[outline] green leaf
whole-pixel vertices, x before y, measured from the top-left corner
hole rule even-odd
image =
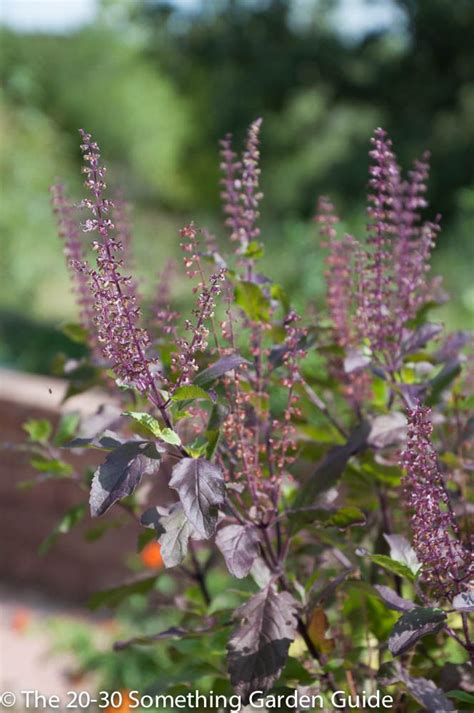
[[[156,539],[156,534],[154,530],[149,527],[142,532],[138,535],[137,544],[137,552],[140,553],[149,542]]]
[[[289,656],[286,664],[280,677],[279,683],[294,683],[299,686],[310,685],[314,683],[314,676],[296,659],[290,656]]]
[[[394,560],[387,556],[383,555],[379,555],[371,555],[371,559],[374,563],[395,574],[406,578],[411,581],[415,581],[416,577],[415,576],[408,566]]]
[[[61,534],[66,534],[78,523],[82,520],[86,512],[86,503],[82,503],[69,509],[47,537],[43,541],[40,545],[38,550],[40,555],[45,555]]]
[[[288,295],[281,285],[277,284],[273,284],[271,288],[271,298],[280,302],[283,308],[285,313],[288,313],[290,309],[290,303]]]
[[[461,701],[462,702],[467,703],[472,705],[474,710],[474,695],[473,695],[461,690],[453,690],[445,694],[449,698]]]
[[[149,414],[145,412],[140,412],[126,411],[122,415],[128,416],[132,418],[136,421],[155,436],[159,437],[161,433],[161,427],[158,421],[154,417]]]
[[[66,323],[61,326],[61,330],[68,338],[77,343],[82,344],[87,344],[88,339],[88,335],[86,330],[80,325],[76,323]]]
[[[179,446],[181,445],[181,440],[178,434],[170,428],[162,428],[157,420],[149,414],[145,412],[136,412],[128,411],[123,414],[132,418],[149,431],[157,438],[169,444]]]
[[[95,610],[103,606],[114,607],[132,595],[137,594],[145,595],[152,590],[158,577],[155,575],[116,587],[96,592],[90,599],[88,603],[88,609]]]
[[[240,306],[249,318],[254,321],[260,321],[269,322],[269,303],[260,286],[252,282],[242,281],[237,283],[235,290],[235,303]]]
[[[201,399],[211,401],[211,397],[204,389],[197,385],[193,384],[189,385],[185,385],[177,388],[172,397],[172,401],[183,401],[197,399]]]
[[[62,415],[58,425],[56,431],[53,441],[54,445],[61,446],[71,440],[75,434],[80,421],[80,412],[75,411]]]
[[[366,523],[366,518],[363,512],[359,508],[348,506],[338,510],[329,518],[325,524],[326,527],[335,526],[342,529],[356,525],[362,525]]]
[[[52,433],[52,425],[47,419],[31,419],[23,424],[23,428],[28,434],[31,441],[44,444],[48,442]]]
[[[180,446],[181,444],[181,440],[178,434],[172,429],[168,428],[164,428],[161,432],[159,438],[165,442],[171,445]]]
[[[255,260],[261,259],[264,255],[264,248],[263,244],[257,241],[251,241],[247,246],[243,253],[243,257],[248,258]]]
[[[207,439],[206,456],[207,460],[212,460],[220,440],[220,430],[216,429],[217,430],[209,430],[204,433]]]
[[[41,457],[35,457],[30,460],[30,463],[38,472],[45,473],[51,476],[60,478],[63,477],[68,477],[73,473],[73,469],[71,465],[58,459],[48,459]]]

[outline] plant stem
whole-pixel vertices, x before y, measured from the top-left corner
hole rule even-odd
[[[377,489],[382,519],[382,525],[386,535],[390,535],[393,531],[387,494],[383,487],[378,487]],[[402,595],[402,581],[400,575],[394,575],[394,583],[397,594],[400,596]]]
[[[190,539],[189,544],[189,548],[193,565],[194,570],[193,575],[195,580],[199,586],[204,600],[207,606],[212,602],[211,597],[207,585],[204,573],[197,557],[194,545]]]

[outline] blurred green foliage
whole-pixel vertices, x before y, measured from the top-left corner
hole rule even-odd
[[[318,296],[322,290],[322,262],[310,217],[319,193],[330,193],[342,213],[351,216],[346,229],[362,232],[369,135],[380,123],[390,131],[404,165],[428,147],[432,150],[433,164],[430,198],[433,213],[442,212],[444,228],[435,265],[440,268],[455,299],[442,315],[454,326],[465,326],[474,314],[474,294],[469,280],[474,258],[472,231],[474,219],[473,176],[474,154],[474,2],[467,0],[395,0],[401,19],[373,33],[354,36],[333,20],[340,1],[230,0],[177,5],[150,1],[107,0],[95,24],[69,35],[25,35],[1,28],[2,109],[1,113],[3,198],[0,220],[1,308],[47,323],[72,317],[74,306],[48,202],[48,186],[59,176],[67,181],[74,196],[80,197],[77,129],[81,126],[93,132],[102,147],[112,183],[122,185],[136,207],[136,260],[152,291],[152,277],[162,268],[166,257],[178,255],[177,229],[192,218],[223,233],[220,223],[217,140],[231,130],[239,141],[249,121],[263,115],[262,185],[266,195],[262,218],[266,268],[295,293]],[[31,343],[25,356],[23,342],[14,340],[1,349],[2,360],[42,371],[53,352]],[[178,284],[178,299],[182,299],[186,287]],[[313,260],[300,259],[313,251]]]

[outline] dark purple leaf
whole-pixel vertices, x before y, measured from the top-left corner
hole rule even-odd
[[[398,594],[388,587],[383,585],[375,585],[375,588],[383,601],[391,609],[401,612],[407,612],[413,610],[416,606],[413,602],[405,599],[398,595]]]
[[[454,704],[445,696],[444,692],[435,685],[433,681],[420,677],[413,677],[406,675],[403,680],[407,689],[413,698],[420,704],[430,713],[448,713],[456,710]]]
[[[404,671],[400,679],[405,685],[410,695],[430,713],[449,713],[456,710],[454,704],[448,699],[443,691],[435,685],[433,681],[420,677],[413,677]]]
[[[153,588],[158,577],[154,574],[153,576],[141,577],[115,587],[105,590],[95,592],[88,602],[88,606],[91,610],[95,610],[103,606],[114,607],[134,594],[139,594],[144,595],[149,593]]]
[[[143,526],[148,527],[152,527],[156,530],[157,537],[165,531],[161,523],[161,518],[169,513],[169,508],[158,506],[148,508],[140,517],[140,522]]]
[[[93,437],[85,437],[79,436],[64,444],[64,447],[69,448],[96,448],[102,450],[112,450],[123,444],[125,441],[121,436],[114,432],[109,430],[106,430]]]
[[[318,604],[323,605],[331,598],[337,589],[348,577],[354,570],[352,565],[329,581],[318,579],[312,587],[309,594],[307,610],[313,610]]]
[[[434,378],[430,380],[428,385],[430,392],[426,401],[426,405],[431,406],[437,404],[442,394],[451,384],[461,371],[461,365],[458,358],[453,358],[445,363],[444,367],[442,369]]]
[[[240,579],[248,575],[259,552],[260,535],[258,529],[252,525],[246,525],[233,524],[222,527],[218,532],[216,538],[216,544],[224,556],[229,572],[235,577]]]
[[[153,472],[157,467],[157,461],[159,455],[152,443],[140,441],[131,441],[120,445],[108,454],[103,464],[96,470],[92,482],[90,496],[90,508],[92,518],[102,515],[117,501],[132,494],[144,474]]]
[[[248,702],[248,698],[251,692],[257,690],[266,692],[279,677],[288,657],[288,649],[295,636],[297,624],[297,603],[288,592],[277,593],[271,583],[248,601],[235,612],[234,619],[240,623],[228,642],[228,668],[232,685],[236,693],[242,697],[244,705]]]
[[[207,386],[220,377],[230,371],[234,370],[244,363],[248,363],[245,358],[238,354],[233,354],[228,356],[223,357],[213,364],[201,372],[194,378],[193,383],[201,387]]]
[[[385,686],[392,685],[399,682],[403,683],[411,696],[429,713],[450,713],[456,710],[453,704],[446,696],[442,690],[436,686],[433,682],[421,677],[412,677],[401,665],[397,660],[393,662],[386,663],[382,666],[377,677],[380,683]]]
[[[443,363],[449,361],[458,357],[461,350],[471,341],[473,337],[472,333],[465,331],[456,331],[448,336],[439,350],[435,354],[435,358],[438,362]]]
[[[400,390],[403,395],[405,401],[407,405],[410,409],[414,409],[425,393],[429,387],[429,383],[427,382],[421,384],[400,384]]]
[[[430,341],[436,337],[443,329],[443,325],[434,323],[424,323],[415,330],[410,332],[404,339],[402,345],[402,352],[403,356],[412,354],[421,349]]]
[[[295,499],[293,506],[295,509],[300,508],[313,503],[318,495],[333,486],[341,476],[345,469],[348,462],[351,457],[365,448],[370,431],[370,426],[367,421],[363,421],[352,431],[346,444],[335,446],[329,450],[320,464],[303,485]]]
[[[128,640],[114,642],[113,648],[117,651],[125,649],[135,645],[150,645],[158,641],[174,638],[187,638],[198,637],[205,633],[212,631],[215,621],[211,618],[206,625],[202,627],[198,627],[194,630],[185,629],[177,626],[173,626],[168,629],[155,634],[134,637]]]
[[[126,649],[134,645],[146,645],[154,643],[161,640],[172,638],[182,638],[188,631],[180,627],[171,627],[169,629],[150,636],[140,636],[134,637],[128,640],[116,641],[113,646],[114,650],[118,651]]]
[[[390,635],[388,642],[388,646],[391,653],[395,656],[401,655],[415,645],[419,639],[427,635],[435,633],[442,628],[446,620],[446,615],[444,611],[438,609],[418,607],[403,615],[396,623]]]
[[[187,518],[198,534],[204,538],[209,538],[214,533],[217,521],[217,506],[223,504],[225,499],[225,487],[223,473],[219,467],[204,459],[183,458],[173,469],[169,486],[177,490]]]

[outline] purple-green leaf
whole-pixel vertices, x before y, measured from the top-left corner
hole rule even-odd
[[[199,536],[187,518],[181,503],[177,503],[170,510],[169,514],[161,518],[161,524],[164,529],[164,533],[160,536],[159,541],[161,548],[162,557],[166,567],[172,567],[181,563],[187,554],[189,538],[195,539],[199,539]]]
[[[235,611],[234,620],[239,622],[228,643],[228,668],[232,685],[236,693],[241,696],[245,705],[251,692],[257,690],[265,692],[277,681],[287,660],[289,647],[294,638],[297,625],[297,603],[288,592],[277,593],[272,585],[270,584]]]
[[[418,607],[403,615],[396,623],[390,635],[388,642],[388,646],[391,653],[395,656],[399,656],[410,649],[424,636],[438,632],[443,626],[446,620],[446,613],[439,609]]]
[[[185,513],[190,523],[195,529],[198,535],[207,539],[213,535],[217,521],[217,507],[223,504],[225,499],[225,487],[223,473],[219,467],[204,459],[183,458],[173,469],[169,486],[177,491]]]

